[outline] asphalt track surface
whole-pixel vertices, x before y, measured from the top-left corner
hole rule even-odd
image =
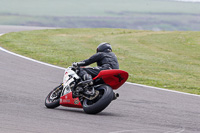
[[[47,109],[44,105],[44,101],[47,94],[62,81],[63,73],[63,69],[56,68],[25,59],[0,50],[0,133],[47,133],[45,132],[54,133],[62,132],[73,133],[117,133],[200,133],[200,96],[190,95],[157,89],[149,87],[140,86],[127,83],[118,90],[116,91],[121,95],[117,100],[112,102],[104,111],[96,115],[89,115],[84,113],[82,109],[59,107],[55,109]],[[0,33],[15,32],[15,31],[41,29],[36,27],[24,27],[0,26]]]

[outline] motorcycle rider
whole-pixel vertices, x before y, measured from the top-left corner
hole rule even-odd
[[[119,69],[119,66],[118,61],[116,55],[112,52],[112,48],[110,44],[106,42],[102,42],[104,43],[99,44],[96,51],[96,54],[92,55],[89,59],[84,60],[80,62],[73,63],[73,66],[78,67],[83,66],[87,66],[91,64],[96,62],[97,63],[97,67],[81,68],[80,69],[78,73],[78,74],[82,79],[83,81],[87,80],[91,80],[90,84],[92,85],[92,78],[96,77],[99,73],[101,70],[114,69]]]

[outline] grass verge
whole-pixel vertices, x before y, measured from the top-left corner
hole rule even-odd
[[[131,82],[153,86],[191,93],[196,94],[200,94],[200,81],[199,83],[200,75],[200,32],[179,32],[177,31],[173,32],[161,31],[157,32],[151,31],[140,31],[120,29],[56,29],[52,30],[26,31],[23,32],[13,33],[6,34],[0,37],[0,46],[17,53],[38,60],[60,66],[66,67],[72,64],[72,62],[80,61],[88,58],[95,53],[97,45],[102,42],[111,42],[114,51],[118,57],[120,69],[127,71],[130,75],[128,81]]]

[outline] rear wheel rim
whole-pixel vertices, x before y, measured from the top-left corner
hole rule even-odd
[[[100,100],[103,96],[105,92],[105,89],[103,88],[99,89],[98,88],[99,94],[94,100],[86,100],[86,102],[84,103],[86,106],[90,106],[94,104]]]

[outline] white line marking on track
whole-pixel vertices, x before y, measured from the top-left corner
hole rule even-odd
[[[61,67],[50,64],[43,62],[32,59],[28,57],[23,56],[7,50],[1,47],[0,46],[0,50],[13,55],[22,58],[32,61],[38,63],[48,66],[53,67],[59,69],[65,70],[66,68]],[[126,84],[130,84],[131,85],[143,87],[148,88],[159,90],[171,92],[176,93],[187,95],[200,97],[200,95],[193,94],[181,92],[172,90],[170,90],[162,88],[154,87],[145,85],[139,84],[128,82],[126,82]],[[4,35],[2,33],[1,32],[0,36]]]
[[[4,49],[1,47],[0,46],[0,50],[13,55],[21,58],[35,62],[41,64],[52,67],[65,70],[65,68],[57,66],[43,62],[35,60],[36,59],[31,59],[31,58],[20,55],[9,51]]]
[[[128,82],[125,83],[130,84],[131,84],[131,85],[143,87],[148,88],[159,90],[171,92],[176,93],[187,95],[200,97],[200,95],[193,94],[182,92],[177,91],[173,90],[169,90],[167,89],[161,88],[150,86],[140,84]]]

